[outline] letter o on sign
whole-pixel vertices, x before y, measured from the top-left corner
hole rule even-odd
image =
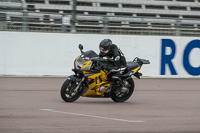
[[[195,76],[200,75],[200,65],[199,67],[195,67],[191,66],[189,61],[189,57],[191,50],[195,48],[199,48],[200,51],[200,40],[194,40],[190,42],[186,47],[184,51],[183,60],[183,65],[185,69],[190,75],[194,75]],[[200,62],[200,56],[199,58],[199,64]]]

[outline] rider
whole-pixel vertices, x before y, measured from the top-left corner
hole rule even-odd
[[[109,69],[112,73],[112,80],[113,80],[115,85],[116,85],[115,93],[116,93],[120,92],[122,85],[122,81],[120,77],[121,74],[125,71],[126,67],[126,60],[123,53],[121,51],[115,44],[112,44],[112,41],[109,39],[105,39],[101,41],[99,46],[100,52],[99,57],[107,57],[108,61],[109,59],[109,63],[112,67],[109,68]]]

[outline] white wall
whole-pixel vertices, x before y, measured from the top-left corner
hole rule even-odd
[[[151,63],[150,65],[144,65],[141,71],[144,76],[157,77],[200,77],[199,75],[195,76],[188,74],[184,68],[182,63],[183,53],[184,49],[190,41],[197,39],[200,40],[200,38],[193,37],[178,37],[146,36],[120,35],[106,35],[84,34],[71,34],[49,33],[38,33],[16,32],[6,32],[0,31],[0,75],[56,75],[61,76],[73,74],[70,70],[73,68],[73,64],[74,60],[80,53],[78,48],[78,44],[83,44],[85,51],[92,49],[99,54],[98,46],[100,41],[106,38],[110,38],[113,42],[113,43],[118,45],[125,55],[128,61],[132,60],[136,57],[144,58],[145,59],[149,59]],[[162,39],[169,39],[173,40],[176,45],[176,55],[172,61],[175,68],[177,72],[177,75],[171,75],[169,68],[170,67],[166,67],[166,75],[160,75],[161,59],[161,45]],[[200,67],[200,48],[194,48],[190,54],[190,64],[194,67]],[[170,48],[168,52],[170,55]]]

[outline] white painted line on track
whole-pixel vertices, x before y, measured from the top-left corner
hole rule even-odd
[[[104,117],[91,115],[81,114],[69,112],[58,111],[51,109],[39,109],[39,110],[52,112],[57,113],[67,114],[79,116],[89,117],[96,118],[105,119],[118,121],[129,122],[143,122],[145,121],[134,120],[130,120],[120,119],[114,118]]]

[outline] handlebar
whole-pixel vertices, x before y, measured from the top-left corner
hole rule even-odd
[[[92,60],[90,61],[93,61],[97,68],[100,69],[108,69],[106,61],[107,63],[108,59],[106,58],[98,57],[94,57],[90,59]]]

